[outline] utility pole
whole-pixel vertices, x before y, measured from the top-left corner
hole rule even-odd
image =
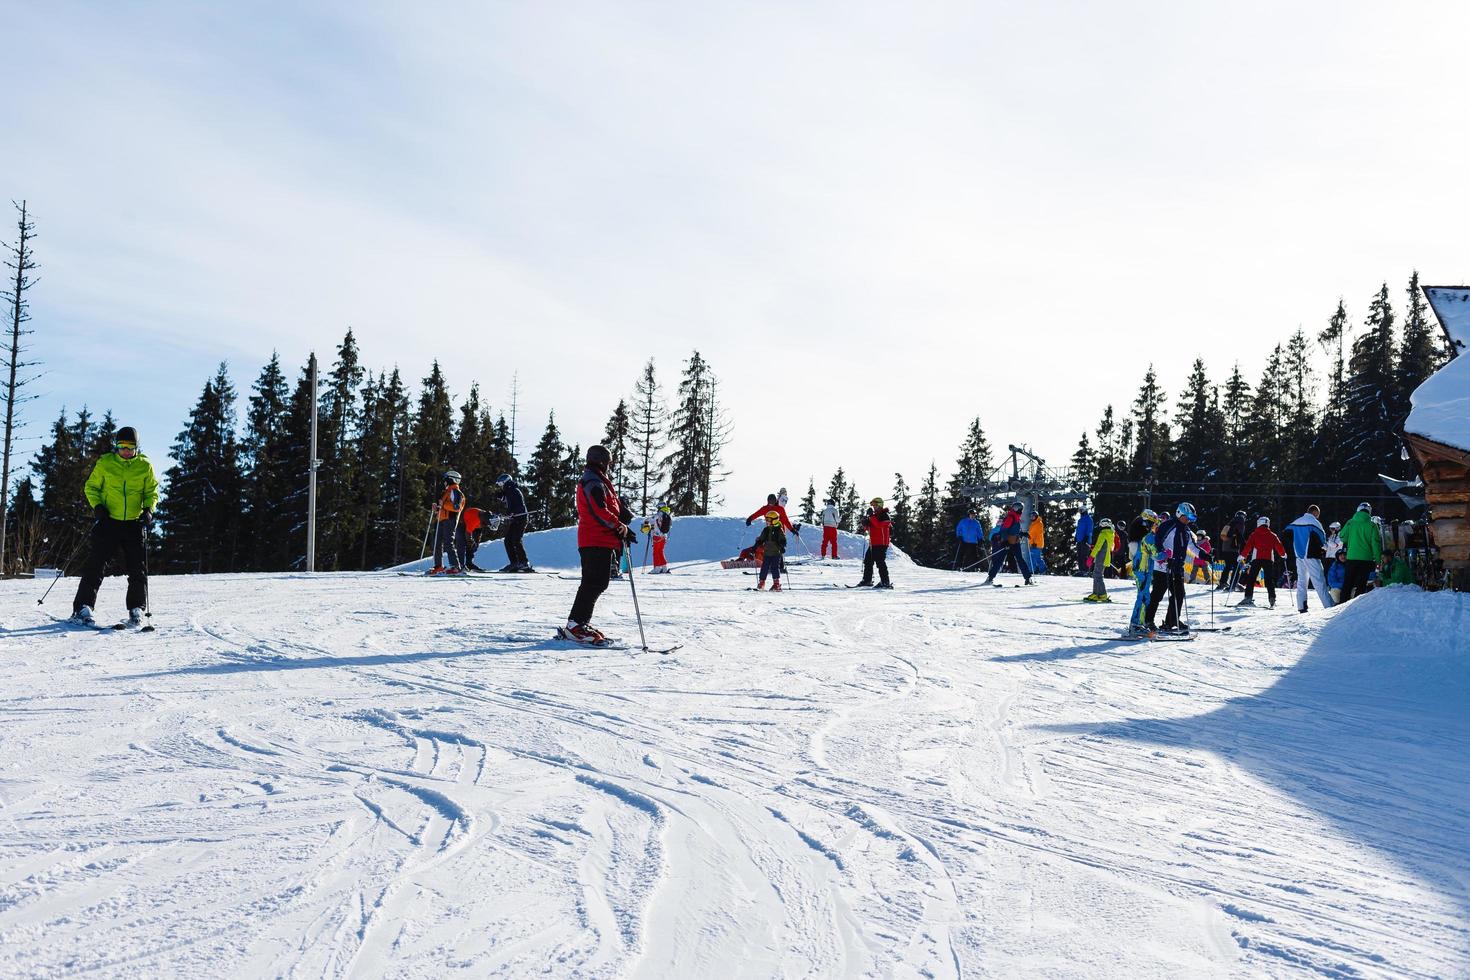
[[[510,454],[513,460],[518,460],[516,451],[517,437],[517,421],[519,388],[518,381],[518,372],[513,372],[512,384],[510,393],[511,407],[510,432]]]
[[[315,572],[317,481],[317,472],[320,461],[317,457],[318,445],[318,369],[316,356],[313,351],[309,358],[311,405],[307,531],[305,570],[309,572]]]

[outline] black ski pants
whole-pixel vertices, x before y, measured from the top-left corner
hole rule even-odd
[[[1239,570],[1238,560],[1240,553],[1230,550],[1221,549],[1220,556],[1223,567],[1220,581],[1217,586],[1217,591],[1231,591],[1238,582]]]
[[[90,547],[73,604],[73,613],[85,605],[95,609],[97,595],[108,561],[121,548],[128,581],[125,606],[128,610],[145,606],[147,593],[144,529],[137,520],[122,521],[103,517],[97,521],[91,532]]]
[[[614,549],[603,547],[581,547],[579,551],[581,562],[581,581],[569,617],[570,622],[580,625],[587,625],[591,620],[597,600],[608,588],[615,555]]]
[[[1341,592],[1340,602],[1346,602],[1351,598],[1366,592],[1370,575],[1376,564],[1373,560],[1357,560],[1349,559],[1345,561],[1344,582]]]
[[[960,542],[958,551],[957,568],[962,571],[975,571],[980,562],[979,543]]]
[[[504,543],[508,562],[513,565],[528,565],[529,563],[522,541],[527,525],[527,519],[524,515],[508,519],[505,524]]]
[[[1167,572],[1155,570],[1153,578],[1152,591],[1147,610],[1147,622],[1150,628],[1155,628],[1157,610],[1165,594],[1169,594],[1169,603],[1163,626],[1164,629],[1172,629],[1179,625],[1185,590],[1182,564],[1179,568],[1171,566]]]
[[[1264,579],[1269,601],[1273,606],[1275,602],[1277,571],[1274,560],[1268,559],[1256,559],[1251,562],[1246,573],[1247,577],[1245,583],[1245,599],[1251,599],[1254,591],[1258,573],[1264,572]]]
[[[1031,576],[1031,568],[1022,553],[1022,545],[1018,542],[1001,544],[992,553],[987,581],[993,582],[995,578],[1008,558],[1013,562],[1018,571],[1022,574],[1025,581],[1029,583]]]
[[[873,573],[876,566],[880,583],[886,585],[890,584],[889,574],[886,564],[887,545],[875,546],[870,545],[865,552],[862,584],[869,585],[873,584]]]

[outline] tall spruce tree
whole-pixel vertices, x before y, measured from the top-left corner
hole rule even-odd
[[[248,533],[244,538],[238,567],[256,571],[279,570],[284,568],[275,552],[281,540],[289,538],[295,517],[289,510],[291,491],[298,475],[288,471],[289,411],[288,390],[278,353],[274,351],[252,386],[240,454],[243,473],[243,517]]]
[[[971,421],[959,449],[955,470],[947,483],[943,505],[942,522],[947,525],[961,518],[972,504],[972,489],[984,483],[992,470],[991,450],[978,417]]]
[[[829,482],[826,493],[826,498],[834,501],[839,508],[839,529],[847,531],[856,531],[856,522],[861,516],[846,506],[851,489],[843,468],[839,467]]]
[[[432,509],[440,496],[444,471],[456,465],[449,458],[453,448],[453,410],[447,386],[439,364],[436,359],[432,363],[430,373],[423,381],[418,400],[413,437],[414,452],[410,483],[416,488],[410,512],[424,513],[426,508]]]
[[[638,509],[646,513],[664,480],[665,472],[662,455],[666,445],[664,434],[667,414],[653,359],[649,358],[635,387],[635,394],[631,410],[630,451],[625,467],[630,486],[636,488],[636,494],[630,495],[630,502],[636,500]]]
[[[806,492],[801,499],[800,504],[799,520],[804,524],[815,524],[818,514],[814,478],[809,478],[809,484]]]
[[[717,381],[708,364],[696,349],[686,363],[678,391],[678,402],[669,420],[668,441],[673,451],[663,459],[669,480],[665,497],[677,514],[707,514],[712,503],[717,501],[712,490],[722,476],[718,469],[723,448],[728,439],[728,428],[723,419],[717,395]]]
[[[634,467],[630,465],[633,448],[633,420],[626,400],[621,398],[605,426],[602,445],[609,450],[612,460],[609,470],[609,476],[620,499],[632,504],[636,502],[640,513],[651,513],[654,501],[643,502],[641,495],[641,485],[636,481]]]
[[[1345,394],[1346,432],[1344,451],[1344,474],[1350,482],[1371,483],[1389,461],[1396,458],[1399,442],[1397,423],[1394,413],[1394,313],[1391,306],[1387,284],[1385,282],[1370,303],[1364,331],[1353,341]]]
[[[361,405],[359,399],[365,373],[353,332],[349,328],[337,350],[336,361],[324,381],[320,397],[318,425],[318,455],[321,460],[318,477],[317,526],[317,567],[322,570],[339,570],[348,567],[355,556],[354,546],[362,531],[357,485],[359,477],[355,439],[361,427]]]
[[[9,254],[3,264],[12,272],[7,277],[7,289],[0,290],[0,302],[4,308],[4,340],[0,344],[3,359],[0,363],[0,401],[4,407],[3,427],[0,431],[0,576],[10,575],[14,567],[10,559],[9,539],[10,493],[15,432],[24,423],[18,407],[29,398],[24,391],[36,378],[31,371],[36,362],[24,360],[26,348],[23,338],[34,332],[23,325],[30,320],[27,293],[36,282],[30,275],[37,268],[30,245],[34,235],[34,224],[28,216],[27,202],[23,200],[15,206],[19,213],[16,243],[4,247]]]
[[[1396,427],[1401,428],[1409,413],[1411,405],[1410,398],[1414,390],[1441,366],[1445,356],[1438,340],[1439,331],[1430,318],[1430,314],[1419,283],[1419,275],[1416,269],[1412,274],[1407,290],[1408,298],[1402,335],[1397,353],[1395,385],[1397,396],[1394,403]]]
[[[560,496],[564,486],[564,463],[567,453],[552,411],[549,416],[547,425],[528,462],[525,477],[525,489],[530,498],[528,505],[533,511],[540,509],[541,513],[532,517],[530,522],[533,527],[546,528],[561,526],[566,521],[565,502]]]
[[[893,544],[906,554],[912,556],[911,551],[913,543],[914,525],[914,508],[910,498],[910,490],[901,473],[894,473],[893,505],[889,513],[892,519],[891,534]]]
[[[39,489],[42,543],[39,563],[60,567],[76,553],[93,523],[92,509],[83,495],[83,486],[95,462],[87,453],[94,440],[91,414],[84,405],[70,424],[64,406],[51,426],[50,439],[35,454],[30,467]]]
[[[1170,431],[1166,421],[1167,397],[1163,388],[1159,385],[1154,367],[1150,363],[1133,405],[1131,418],[1136,441],[1128,471],[1128,478],[1151,492],[1158,480],[1169,476],[1172,457]]]
[[[204,573],[237,571],[244,486],[236,428],[235,391],[225,363],[220,364],[215,375],[206,383],[184,430],[180,432],[171,450],[175,463],[167,472],[168,492],[158,509],[163,531],[163,561],[167,571]]]

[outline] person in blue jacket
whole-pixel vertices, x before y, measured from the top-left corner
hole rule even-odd
[[[980,545],[984,532],[973,508],[956,526],[955,534],[959,542],[955,567],[962,571],[976,571],[980,561]]]
[[[1086,569],[1087,561],[1090,556],[1093,540],[1093,519],[1084,507],[1079,513],[1074,540],[1077,557],[1078,576],[1086,577],[1088,573]]]

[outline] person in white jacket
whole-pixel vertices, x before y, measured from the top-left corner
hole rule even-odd
[[[1292,548],[1296,559],[1297,573],[1296,591],[1298,612],[1307,613],[1308,583],[1315,589],[1323,608],[1332,608],[1333,601],[1327,588],[1323,564],[1327,535],[1319,521],[1320,509],[1313,504],[1308,511],[1290,525]]]
[[[824,507],[821,513],[822,530],[821,557],[825,559],[830,545],[832,559],[836,559],[838,555],[838,528],[840,516],[834,500],[829,498],[824,501]]]
[[[1328,526],[1328,537],[1324,549],[1325,558],[1327,562],[1334,561],[1338,553],[1342,550],[1343,546],[1339,533],[1342,526],[1341,522],[1335,521]]]

